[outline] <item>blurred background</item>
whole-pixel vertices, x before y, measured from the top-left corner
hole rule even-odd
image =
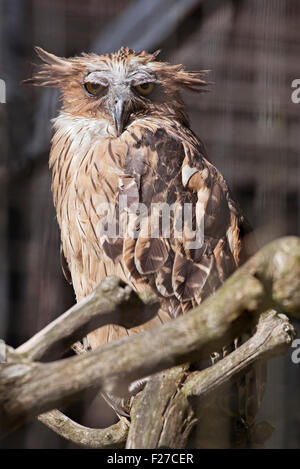
[[[68,56],[90,51],[101,53],[114,51],[125,45],[137,50],[144,49],[151,51],[162,48],[161,59],[184,64],[188,70],[211,69],[210,80],[214,82],[210,93],[185,96],[193,130],[205,143],[210,159],[224,175],[256,232],[260,246],[282,235],[300,235],[300,106],[291,102],[292,81],[300,77],[300,1],[294,0],[84,0],[0,0],[0,78],[6,83],[6,102],[0,105],[0,337],[15,348],[68,308],[75,301],[72,289],[62,276],[59,255],[59,234],[51,194],[48,158],[51,129],[50,119],[56,115],[58,105],[56,92],[50,89],[42,90],[22,85],[20,81],[32,75],[32,63],[37,61],[33,48],[36,44],[57,55]],[[300,366],[291,362],[292,349],[286,357],[273,359],[269,364],[268,386],[258,420],[267,420],[276,427],[266,446],[270,448],[300,448]],[[72,446],[39,423],[34,422],[15,432],[0,443],[1,448],[67,448]],[[67,414],[88,426],[101,427],[111,424],[115,417],[104,403],[87,396],[86,402],[66,409]],[[299,323],[294,324],[300,333]]]

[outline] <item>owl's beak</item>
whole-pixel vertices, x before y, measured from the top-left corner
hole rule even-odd
[[[112,113],[115,125],[117,132],[117,136],[121,135],[127,122],[128,117],[129,115],[128,108],[128,104],[126,100],[125,101],[123,97],[117,97],[115,100],[114,107],[113,105]]]

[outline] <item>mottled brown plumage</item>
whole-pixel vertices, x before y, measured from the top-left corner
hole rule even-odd
[[[110,325],[88,335],[92,348],[185,313],[215,291],[222,283],[255,249],[250,230],[225,181],[219,171],[207,160],[203,144],[191,131],[180,95],[181,88],[197,91],[205,90],[204,72],[186,72],[181,65],[171,65],[156,60],[156,54],[138,53],[123,47],[118,53],[101,56],[90,54],[69,59],[59,58],[40,49],[38,53],[44,64],[30,82],[36,85],[60,87],[62,94],[62,109],[55,121],[50,160],[52,171],[52,188],[61,234],[62,249],[69,268],[77,300],[84,299],[106,275],[117,275],[137,289],[152,288],[161,297],[161,308],[156,318],[140,328],[128,331],[118,326]],[[191,250],[189,235],[184,233],[181,240],[175,237],[172,211],[170,236],[152,237],[146,224],[152,216],[150,209],[152,203],[184,206],[187,202],[193,206],[193,227],[204,221],[204,241],[201,247]],[[121,196],[126,196],[129,209],[142,202],[148,209],[135,225],[136,237],[128,235],[128,220],[124,215],[116,217],[118,230],[122,229],[125,235],[113,237],[104,233],[109,223],[100,209],[105,202],[111,204],[112,212],[118,213]],[[143,96],[144,90],[154,87],[149,94]]]

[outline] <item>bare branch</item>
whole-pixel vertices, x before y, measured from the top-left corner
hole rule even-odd
[[[34,363],[7,348],[7,363],[0,365],[0,430],[3,434],[45,411],[60,406],[64,403],[81,397],[85,389],[93,388],[119,395],[127,393],[128,385],[135,380],[174,366],[197,360],[222,347],[251,327],[258,314],[273,307],[286,308],[291,314],[298,315],[300,308],[300,239],[291,237],[281,239],[272,243],[261,250],[239,270],[232,275],[216,293],[188,314],[166,324],[136,335],[111,343],[91,352],[52,363]],[[64,326],[60,324],[56,326],[48,326],[51,331],[63,338],[61,330]],[[129,303],[124,313],[133,323],[137,311],[130,311]],[[35,357],[35,345],[26,348]],[[38,349],[42,348],[41,339],[37,339]],[[49,338],[50,345],[57,343],[55,339]],[[120,318],[121,312],[117,307],[116,317]],[[114,300],[110,294],[108,302]]]
[[[157,312],[159,305],[158,301],[151,293],[146,293],[144,297],[144,301],[133,291],[129,285],[125,285],[119,278],[111,276],[104,279],[101,283],[90,295],[80,302],[76,304],[62,315],[52,322],[29,340],[18,348],[16,352],[32,360],[40,360],[43,358],[52,358],[60,354],[69,349],[72,344],[83,337],[89,332],[97,328],[107,324],[117,324],[129,328],[138,326],[150,320]]]
[[[287,317],[274,311],[269,311],[261,315],[256,332],[250,339],[227,356],[210,367],[187,375],[186,367],[176,367],[154,376],[149,382],[142,393],[135,398],[131,411],[132,422],[129,431],[126,447],[132,449],[168,447],[169,448],[185,448],[188,438],[193,427],[198,421],[189,398],[198,396],[197,406],[202,408],[209,405],[214,396],[215,391],[219,390],[221,386],[226,384],[235,376],[255,362],[268,359],[279,354],[285,354],[295,335],[295,330],[289,322]]]
[[[187,398],[179,391],[187,377],[188,366],[181,365],[159,373],[151,377],[144,390],[135,397],[131,410],[131,424],[126,445],[126,449],[165,448],[184,448],[189,434],[197,420]]]
[[[75,422],[58,410],[53,410],[38,416],[38,420],[40,421],[56,433],[71,442],[83,447],[103,449],[121,448],[125,446],[128,432],[129,424],[126,418],[122,417],[119,422],[105,429],[94,429],[85,427]]]
[[[0,396],[2,396],[0,411],[0,428],[2,432],[47,410],[60,407],[71,399],[79,399],[87,387],[120,395],[126,394],[130,383],[135,380],[178,364],[193,361],[198,357],[213,350],[218,343],[218,348],[227,343],[249,324],[252,314],[242,315],[245,310],[256,311],[263,295],[263,290],[258,280],[246,275],[242,275],[228,281],[233,283],[229,288],[221,289],[211,298],[187,315],[162,326],[151,329],[146,332],[105,345],[100,348],[82,355],[49,363],[32,362],[11,351],[8,352],[8,362],[0,366]]]
[[[277,314],[274,310],[261,314],[256,333],[234,351],[211,367],[207,368],[200,372],[196,372],[190,375],[181,390],[186,397],[195,396],[205,397],[217,388],[226,383],[234,376],[247,368],[256,361],[261,360],[266,360],[277,355],[284,355],[287,351],[296,335],[295,329],[284,314]]]

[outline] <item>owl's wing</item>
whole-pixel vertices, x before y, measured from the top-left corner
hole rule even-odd
[[[62,271],[65,278],[70,285],[72,285],[72,278],[67,261],[64,254],[63,249],[61,244],[60,249],[60,259]]]
[[[214,292],[256,249],[255,240],[250,227],[232,196],[224,179],[218,170],[206,159],[204,147],[189,129],[178,126],[150,127],[149,122],[144,127],[133,126],[123,135],[126,140],[126,151],[124,177],[120,178],[119,194],[127,198],[128,210],[132,212],[131,223],[135,228],[134,236],[124,236],[123,241],[106,238],[103,244],[107,256],[116,256],[117,251],[127,269],[133,284],[149,284],[159,295],[161,299],[160,321],[165,321],[188,311]],[[264,364],[257,364],[236,383],[223,390],[222,398],[218,404],[214,403],[214,417],[217,404],[221,414],[224,410],[227,415],[228,409],[224,402],[232,402],[240,404],[237,415],[242,416],[246,422],[253,423],[264,389]],[[163,232],[163,224],[162,213],[158,218],[153,210],[155,203],[159,208],[164,204],[165,210],[178,204],[179,208],[191,207],[192,229],[176,233],[175,227],[178,218],[170,210],[170,234]],[[136,216],[137,203],[145,204],[140,209],[140,217]],[[230,353],[232,346],[224,347],[223,354]],[[151,227],[155,230],[159,225],[161,229],[158,233],[151,233]],[[199,244],[197,240],[197,226],[200,233]],[[210,425],[211,414],[207,414]],[[204,363],[199,366],[208,366]]]
[[[255,249],[250,229],[239,208],[232,197],[224,179],[218,171],[204,156],[204,147],[189,129],[173,125],[153,128],[133,125],[126,133],[127,152],[125,160],[126,177],[121,181],[120,194],[127,197],[131,223],[136,229],[123,239],[122,248],[122,257],[133,283],[138,282],[148,283],[162,298],[162,308],[172,317],[189,310],[215,291],[222,283]],[[163,218],[162,212],[157,213],[157,207],[164,209],[167,216],[170,206],[170,233],[162,230]],[[104,248],[108,257],[113,246],[113,240],[106,239]],[[138,215],[134,215],[137,202],[144,204]],[[174,205],[182,209],[181,215],[175,215]],[[181,217],[182,230],[178,230],[178,221]],[[182,214],[187,206],[186,217]],[[161,229],[157,232],[158,225]]]

